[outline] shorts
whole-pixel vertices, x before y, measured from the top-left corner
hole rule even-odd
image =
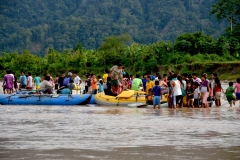
[[[240,92],[236,92],[236,99],[239,100],[240,100]]]
[[[232,95],[228,96],[226,96],[229,103],[229,104],[233,103],[231,102],[237,99]]]
[[[220,100],[221,98],[221,92],[216,92],[215,95],[215,99]]]
[[[8,90],[12,90],[14,88],[7,88],[5,85],[5,89]]]
[[[19,89],[20,88],[26,88],[26,85],[20,85]]]
[[[180,104],[181,104],[182,96],[183,95],[176,95],[178,96],[173,96],[173,105]]]
[[[153,101],[153,105],[159,105],[160,103],[160,101],[161,97],[159,96],[154,96]]]
[[[207,99],[208,99],[209,95],[209,92],[204,92],[206,93],[202,93],[202,103],[209,103]]]
[[[199,106],[200,104],[200,100],[198,99],[194,99],[194,106]]]
[[[40,86],[36,86],[36,90],[39,90],[40,88]]]
[[[92,90],[92,94],[97,94],[97,90]]]
[[[119,86],[118,85],[118,80],[111,80],[111,85]]]

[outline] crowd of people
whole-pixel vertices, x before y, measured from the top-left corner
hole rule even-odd
[[[107,95],[116,96],[124,90],[142,91],[146,92],[146,103],[156,106],[160,107],[161,100],[164,94],[168,94],[168,104],[169,108],[177,108],[186,107],[197,108],[202,107],[207,108],[212,106],[214,100],[217,107],[221,107],[221,94],[224,93],[231,107],[238,100],[240,100],[240,78],[237,78],[235,86],[233,82],[229,82],[229,87],[224,91],[221,85],[221,83],[216,73],[212,73],[211,80],[208,79],[208,75],[205,73],[199,78],[196,73],[190,74],[182,74],[169,70],[169,75],[165,74],[162,77],[159,73],[153,74],[149,71],[144,74],[140,78],[140,75],[132,76],[134,75],[128,75],[121,64],[114,66],[109,70],[106,70],[106,72],[102,77],[87,73],[84,80],[84,93],[95,94],[102,92]],[[73,88],[82,84],[82,81],[77,72],[73,72],[69,71],[67,75],[63,71],[60,76],[56,75],[54,79],[49,73],[44,75],[41,79],[38,73],[33,79],[31,72],[26,73],[23,70],[19,79],[15,76],[15,73],[7,70],[3,82],[3,92],[9,94],[16,92],[20,89],[33,90],[34,88],[49,94],[55,89],[59,94],[62,88]],[[70,85],[74,83],[74,87]]]

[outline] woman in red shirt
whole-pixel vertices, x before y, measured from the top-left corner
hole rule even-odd
[[[215,84],[213,93],[215,98],[215,103],[217,107],[220,107],[221,105],[221,90],[223,90],[221,86],[221,84],[219,78],[215,78]]]

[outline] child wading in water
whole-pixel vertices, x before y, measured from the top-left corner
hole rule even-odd
[[[162,98],[161,86],[160,88],[159,83],[159,81],[155,81],[155,85],[152,90],[152,94],[154,95],[153,104],[154,105],[153,108],[154,110],[156,107],[156,105],[158,105],[158,109],[160,109],[160,102]]]
[[[148,91],[148,95],[146,97],[146,104],[151,105],[153,105],[153,98],[152,89],[149,89]]]
[[[186,93],[187,97],[187,101],[188,109],[189,107],[194,108],[194,104],[193,106],[194,100],[194,89],[192,88],[192,84],[190,83],[187,84]]]
[[[229,86],[226,90],[226,96],[228,101],[230,105],[231,108],[233,103],[235,105],[236,98],[233,96],[234,90],[233,86],[233,82],[229,82]]]

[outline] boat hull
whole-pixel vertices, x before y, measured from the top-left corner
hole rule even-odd
[[[0,95],[0,104],[5,105],[83,105],[88,104],[88,103],[92,97],[91,96],[90,94],[78,95],[37,95],[19,95],[15,94],[17,95]]]
[[[95,95],[95,100],[96,104],[106,106],[126,106],[133,103],[146,103],[146,100],[145,95],[140,95],[136,96],[136,95],[129,97],[117,97],[105,95],[104,93],[99,93]],[[168,100],[164,98],[162,102],[163,103],[164,103]]]

